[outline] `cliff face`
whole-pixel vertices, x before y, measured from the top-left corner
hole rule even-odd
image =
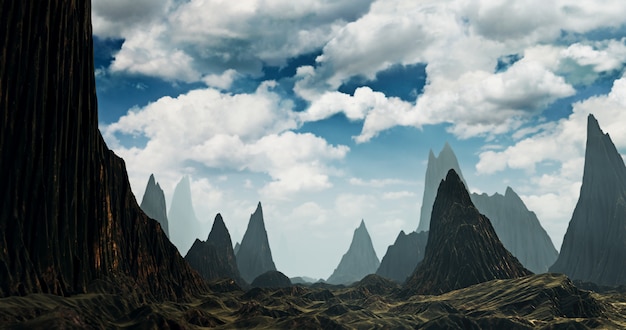
[[[240,247],[236,256],[237,264],[242,277],[246,282],[250,283],[258,276],[268,271],[275,271],[276,267],[273,261],[266,230],[265,228],[261,203],[259,202],[255,211],[250,218],[247,229],[242,240]]]
[[[355,229],[352,241],[348,251],[343,255],[339,264],[333,273],[326,281],[331,284],[350,284],[359,281],[367,275],[375,273],[381,263],[376,255],[371,239],[363,221],[362,221],[359,227]]]
[[[495,194],[491,196],[484,194],[471,194],[471,199],[480,212],[489,218],[499,238],[505,247],[527,268],[535,273],[545,273],[558,257],[558,253],[547,233],[541,225],[534,212],[529,211],[521,199],[511,188],[507,187],[505,195]]]
[[[123,161],[107,148],[98,130],[98,123],[89,1],[52,0],[48,1],[10,1],[0,5],[0,41],[2,48],[0,64],[0,170],[4,177],[0,190],[0,296],[19,295],[38,292],[65,295],[86,292],[93,281],[108,282],[115,286],[133,288],[155,298],[166,299],[181,299],[191,294],[206,290],[203,280],[190,268],[167,238],[160,226],[141,211],[131,191]]]
[[[206,241],[196,240],[185,257],[185,259],[193,269],[197,270],[202,277],[208,280],[216,280],[222,278],[229,278],[234,280],[240,285],[244,285],[238,269],[230,235],[220,214],[217,214],[211,231]]]
[[[466,187],[468,187],[464,179],[457,159],[450,145],[446,142],[443,148],[437,157],[430,151],[427,165],[427,169],[425,177],[425,184],[423,198],[420,215],[420,222],[416,232],[429,231],[432,209],[440,182],[446,175],[450,169],[454,169],[459,176]]]
[[[153,174],[151,174],[144,193],[140,206],[146,215],[153,219],[157,220],[168,237],[170,237],[168,223],[164,193],[160,186],[156,181]]]
[[[395,281],[399,283],[404,283],[408,276],[412,274],[419,262],[423,260],[428,237],[428,232],[412,232],[408,235],[401,231],[393,245],[389,246],[387,251],[381,262],[376,274]]]
[[[584,172],[580,195],[563,241],[560,255],[549,271],[564,273],[573,279],[596,283],[601,285],[614,286],[626,283],[626,223],[626,168],[623,160],[615,147],[608,134],[603,133],[597,121],[593,116],[589,115],[588,122]]]
[[[507,251],[499,240],[488,218],[479,213],[472,203],[469,195],[461,180],[454,170],[449,170],[445,180],[441,181],[433,208],[430,231],[424,258],[410,278],[405,283],[406,294],[439,294],[495,279],[507,279],[533,274],[523,267],[520,262]]]

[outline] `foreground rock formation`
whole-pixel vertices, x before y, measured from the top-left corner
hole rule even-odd
[[[454,170],[450,170],[445,179],[441,182],[433,208],[430,231],[424,258],[413,274],[405,283],[406,294],[439,294],[481,283],[496,279],[507,279],[533,274],[523,267],[519,261],[507,251],[499,240],[488,218],[479,213],[472,203],[469,195],[463,183]]]
[[[127,292],[152,299],[189,299],[192,294],[207,290],[204,281],[188,265],[170,242],[159,224],[141,211],[130,188],[124,162],[107,148],[98,129],[98,122],[89,1],[17,1],[4,3],[0,8],[0,44],[3,50],[0,65],[0,170],[5,178],[0,186],[0,297],[44,293],[63,296],[87,292]]]
[[[584,171],[580,195],[563,241],[560,255],[549,271],[563,273],[574,279],[609,286],[614,286],[626,283],[626,169],[623,159],[615,147],[608,134],[603,133],[593,115],[589,115],[588,120]]]
[[[259,202],[255,211],[250,218],[247,229],[244,235],[236,256],[237,264],[241,275],[246,282],[250,283],[258,276],[268,271],[275,271],[276,269],[273,259],[265,227],[261,203]]]
[[[227,278],[235,280],[241,286],[246,285],[241,277],[238,269],[230,235],[228,231],[221,215],[217,213],[211,231],[206,241],[200,241],[197,238],[185,257],[190,266],[197,271],[204,278],[209,281]]]
[[[376,255],[370,236],[366,228],[364,221],[362,220],[359,227],[355,229],[350,247],[347,252],[343,255],[341,260],[331,276],[327,279],[327,283],[334,284],[350,284],[360,280],[368,274],[374,274],[380,265],[379,259]]]
[[[163,230],[169,238],[170,237],[166,208],[166,204],[163,190],[155,179],[153,174],[151,174],[144,193],[140,206],[146,215],[156,220],[160,223]]]
[[[208,229],[199,222],[196,216],[193,205],[191,191],[190,180],[188,176],[184,176],[178,183],[175,188],[172,199],[168,216],[170,223],[170,239],[177,247],[181,255],[186,255],[194,241],[201,235],[206,235]]]
[[[418,263],[423,260],[428,237],[428,232],[412,232],[408,235],[401,231],[393,245],[390,245],[385,255],[382,259],[376,274],[395,281],[402,284],[414,271]]]
[[[504,195],[497,193],[491,196],[484,194],[471,194],[472,201],[478,210],[490,220],[501,242],[525,267],[535,273],[542,273],[547,272],[549,267],[553,264],[558,257],[558,253],[547,233],[541,225],[534,212],[528,211],[521,198],[508,186]]]
[[[432,209],[440,182],[446,177],[446,175],[450,169],[454,169],[461,179],[464,185],[468,187],[463,177],[457,158],[447,141],[438,156],[435,156],[431,149],[428,158],[427,168],[425,176],[425,184],[420,216],[420,221],[416,232],[429,231]]]

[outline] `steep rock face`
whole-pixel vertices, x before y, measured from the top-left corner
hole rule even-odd
[[[110,284],[109,288],[131,287],[134,293],[160,299],[182,299],[206,289],[206,285],[199,275],[190,268],[167,238],[160,225],[142,212],[131,191],[123,161],[107,148],[98,130],[98,123],[90,13],[90,1],[11,1],[0,6],[0,41],[3,54],[0,59],[0,170],[4,177],[0,190],[0,296],[23,295],[30,293],[48,293],[58,295],[68,295],[86,292],[94,282]]]
[[[375,273],[380,264],[378,257],[377,258],[370,236],[362,219],[360,226],[355,230],[351,244],[348,250],[343,256],[339,264],[331,276],[328,278],[327,283],[334,284],[350,284],[359,281],[366,275]]]
[[[441,182],[433,208],[431,225],[424,258],[413,274],[405,284],[406,294],[439,294],[495,279],[505,279],[519,277],[531,274],[500,242],[488,218],[479,213],[472,203],[469,195],[461,180],[454,170],[449,170],[445,180]]]
[[[237,242],[234,247],[234,251],[235,255],[237,254],[240,248],[240,246],[239,242]]]
[[[169,232],[164,193],[160,186],[156,181],[153,174],[150,175],[140,206],[146,215],[151,218],[157,220],[168,237],[170,236]]]
[[[626,283],[626,168],[623,160],[615,147],[608,134],[603,133],[597,121],[593,116],[589,114],[588,121],[584,172],[579,198],[564,238],[560,255],[549,271],[563,273],[574,279],[609,286],[614,286]]]
[[[261,288],[282,288],[289,287],[293,284],[288,277],[281,272],[273,270],[275,271],[268,271],[258,276],[252,281],[251,286]]]
[[[246,281],[250,283],[258,276],[268,271],[275,271],[276,267],[273,261],[266,230],[265,228],[261,203],[259,202],[255,211],[251,216],[245,233],[236,256],[237,264],[242,277]]]
[[[535,273],[545,273],[558,257],[558,253],[547,233],[541,225],[534,212],[529,211],[521,199],[511,188],[507,187],[505,195],[497,194],[490,196],[486,194],[471,194],[471,198],[476,208],[490,220],[499,238],[505,247],[528,269]]]
[[[382,259],[376,274],[395,281],[402,284],[414,271],[418,263],[422,261],[424,257],[424,253],[428,238],[428,232],[412,232],[408,235],[401,231],[393,245],[390,245],[385,255]]]
[[[168,217],[170,225],[170,237],[172,242],[177,246],[179,251],[182,255],[186,255],[189,249],[195,240],[200,235],[207,232],[209,228],[204,228],[198,220],[194,210],[191,193],[190,181],[188,176],[184,176],[175,187]]]
[[[420,222],[416,231],[419,232],[429,230],[432,210],[439,185],[442,179],[444,179],[450,169],[454,169],[459,176],[466,187],[468,187],[464,179],[457,159],[450,145],[446,142],[443,148],[436,158],[430,149],[425,178],[425,185],[420,215]]]
[[[240,286],[245,284],[242,279],[238,270],[235,256],[232,246],[232,242],[228,231],[221,215],[217,213],[211,231],[206,241],[200,241],[197,238],[185,257],[190,266],[197,271],[204,278],[208,280],[216,280],[222,278],[229,278],[234,279]]]

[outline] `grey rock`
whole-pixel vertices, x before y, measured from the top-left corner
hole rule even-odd
[[[140,207],[146,214],[148,216],[158,221],[168,237],[170,237],[168,223],[164,193],[159,184],[155,179],[153,174],[151,174],[144,193]]]
[[[399,283],[404,283],[408,276],[412,274],[419,262],[423,260],[428,237],[428,232],[412,232],[407,235],[401,230],[393,245],[389,246],[387,251],[381,262],[376,274],[395,281]]]
[[[276,269],[272,256],[264,221],[261,202],[259,202],[255,211],[250,218],[247,229],[241,242],[240,247],[236,255],[237,263],[240,273],[244,280],[250,283],[257,277],[262,274],[269,271],[275,271]]]
[[[334,284],[350,284],[358,281],[367,275],[375,273],[380,264],[378,257],[377,257],[369,234],[366,228],[364,221],[362,220],[359,227],[354,232],[352,241],[348,251],[343,255],[339,264],[331,276],[327,279],[327,283]]]
[[[573,279],[608,286],[626,285],[626,168],[623,160],[608,134],[603,133],[593,115],[589,115],[588,120],[584,173],[579,197],[563,241],[560,255],[549,271],[563,273]]]
[[[203,233],[208,232],[208,228],[204,228],[197,219],[193,206],[189,176],[184,176],[175,187],[170,208],[168,215],[169,223],[170,239],[177,247],[181,255],[186,255],[189,249],[196,239]]]

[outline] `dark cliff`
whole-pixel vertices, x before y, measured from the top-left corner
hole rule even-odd
[[[614,286],[626,284],[626,228],[626,168],[623,160],[615,147],[608,134],[603,133],[597,121],[593,116],[589,115],[588,120],[585,162],[582,184],[579,198],[564,238],[560,255],[549,271],[563,273],[574,279],[609,286]]]
[[[429,236],[424,258],[413,274],[405,283],[405,290],[407,294],[439,294],[495,279],[507,279],[533,274],[523,267],[519,261],[506,250],[498,238],[488,218],[478,212],[472,203],[469,195],[463,183],[454,170],[450,170],[445,179],[440,184],[433,207]]]
[[[54,0],[36,1],[4,1],[0,7],[0,42],[2,49],[0,61],[0,170],[4,177],[0,190],[0,296],[19,295],[38,292],[65,295],[86,292],[93,281],[107,282],[116,287],[130,287],[152,297],[163,299],[180,299],[206,289],[204,282],[197,273],[190,268],[167,238],[160,225],[141,211],[130,188],[123,160],[107,148],[98,130],[98,123],[89,1]]]

